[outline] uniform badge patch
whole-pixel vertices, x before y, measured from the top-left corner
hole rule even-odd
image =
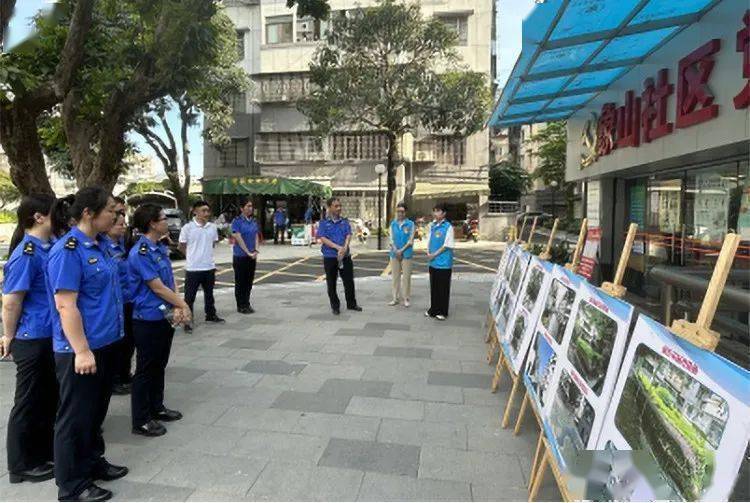
[[[67,240],[64,246],[64,248],[69,250],[73,250],[78,246],[78,242],[77,238],[70,236]]]
[[[89,257],[88,262],[90,264],[94,264],[98,262],[98,259],[99,258],[91,256],[93,257]]]
[[[34,254],[35,246],[33,242],[29,241],[25,244],[25,245],[23,249],[23,253],[27,255],[32,255]]]
[[[148,251],[148,248],[146,244],[144,242],[139,248],[138,253],[141,255],[146,255]]]

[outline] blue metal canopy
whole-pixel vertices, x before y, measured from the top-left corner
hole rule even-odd
[[[681,31],[697,21],[722,0],[537,0],[539,3],[524,21],[522,27],[522,50],[488,123],[498,127],[566,119],[635,66],[639,64]]]

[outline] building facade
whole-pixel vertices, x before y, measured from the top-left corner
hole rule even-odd
[[[240,65],[252,79],[253,89],[234,99],[235,123],[230,130],[231,144],[220,149],[204,144],[204,179],[244,176],[272,176],[308,179],[331,187],[334,194],[340,197],[348,215],[374,221],[376,217],[378,180],[374,167],[385,160],[387,142],[383,134],[340,131],[322,139],[311,134],[308,119],[296,109],[296,101],[309,91],[308,69],[314,53],[327,29],[327,22],[296,16],[296,9],[288,9],[284,0],[225,1],[226,12],[236,25]],[[428,184],[434,182],[461,184],[487,184],[488,164],[488,131],[484,130],[461,140],[425,133],[400,139],[400,150],[404,159],[403,173],[404,183]],[[488,85],[492,80],[492,3],[475,0],[438,0],[421,5],[424,15],[438,17],[455,29],[459,37],[458,52],[469,69],[487,74]],[[332,15],[339,15],[346,10],[374,5],[374,1],[357,2],[341,0],[330,0]],[[439,194],[457,202],[473,201],[483,205],[485,197],[461,195],[451,198],[449,194]],[[465,215],[451,215],[455,219]]]

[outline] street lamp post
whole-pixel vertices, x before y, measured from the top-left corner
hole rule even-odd
[[[559,183],[555,180],[550,181],[550,185],[552,189],[552,212],[553,220],[556,216],[556,191],[558,184]]]
[[[382,193],[382,176],[386,171],[386,167],[383,163],[375,165],[375,171],[378,176],[378,236],[377,249],[380,250],[382,249]]]

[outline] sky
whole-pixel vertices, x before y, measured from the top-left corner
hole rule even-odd
[[[535,0],[496,0],[498,4],[497,13],[497,30],[498,82],[501,88],[505,84],[521,49],[521,23],[535,5]],[[6,49],[10,50],[16,44],[31,35],[31,18],[41,9],[49,9],[51,5],[51,0],[23,0],[17,2],[15,13],[10,23]],[[203,166],[202,119],[199,124],[189,129],[189,141],[191,148],[190,158],[191,164],[191,175],[198,177],[202,176]],[[144,155],[154,158],[154,153],[139,135],[132,135],[132,139]],[[171,112],[168,117],[171,129],[175,132],[179,131],[179,120],[176,112]],[[160,135],[165,138],[163,130],[159,128]]]

